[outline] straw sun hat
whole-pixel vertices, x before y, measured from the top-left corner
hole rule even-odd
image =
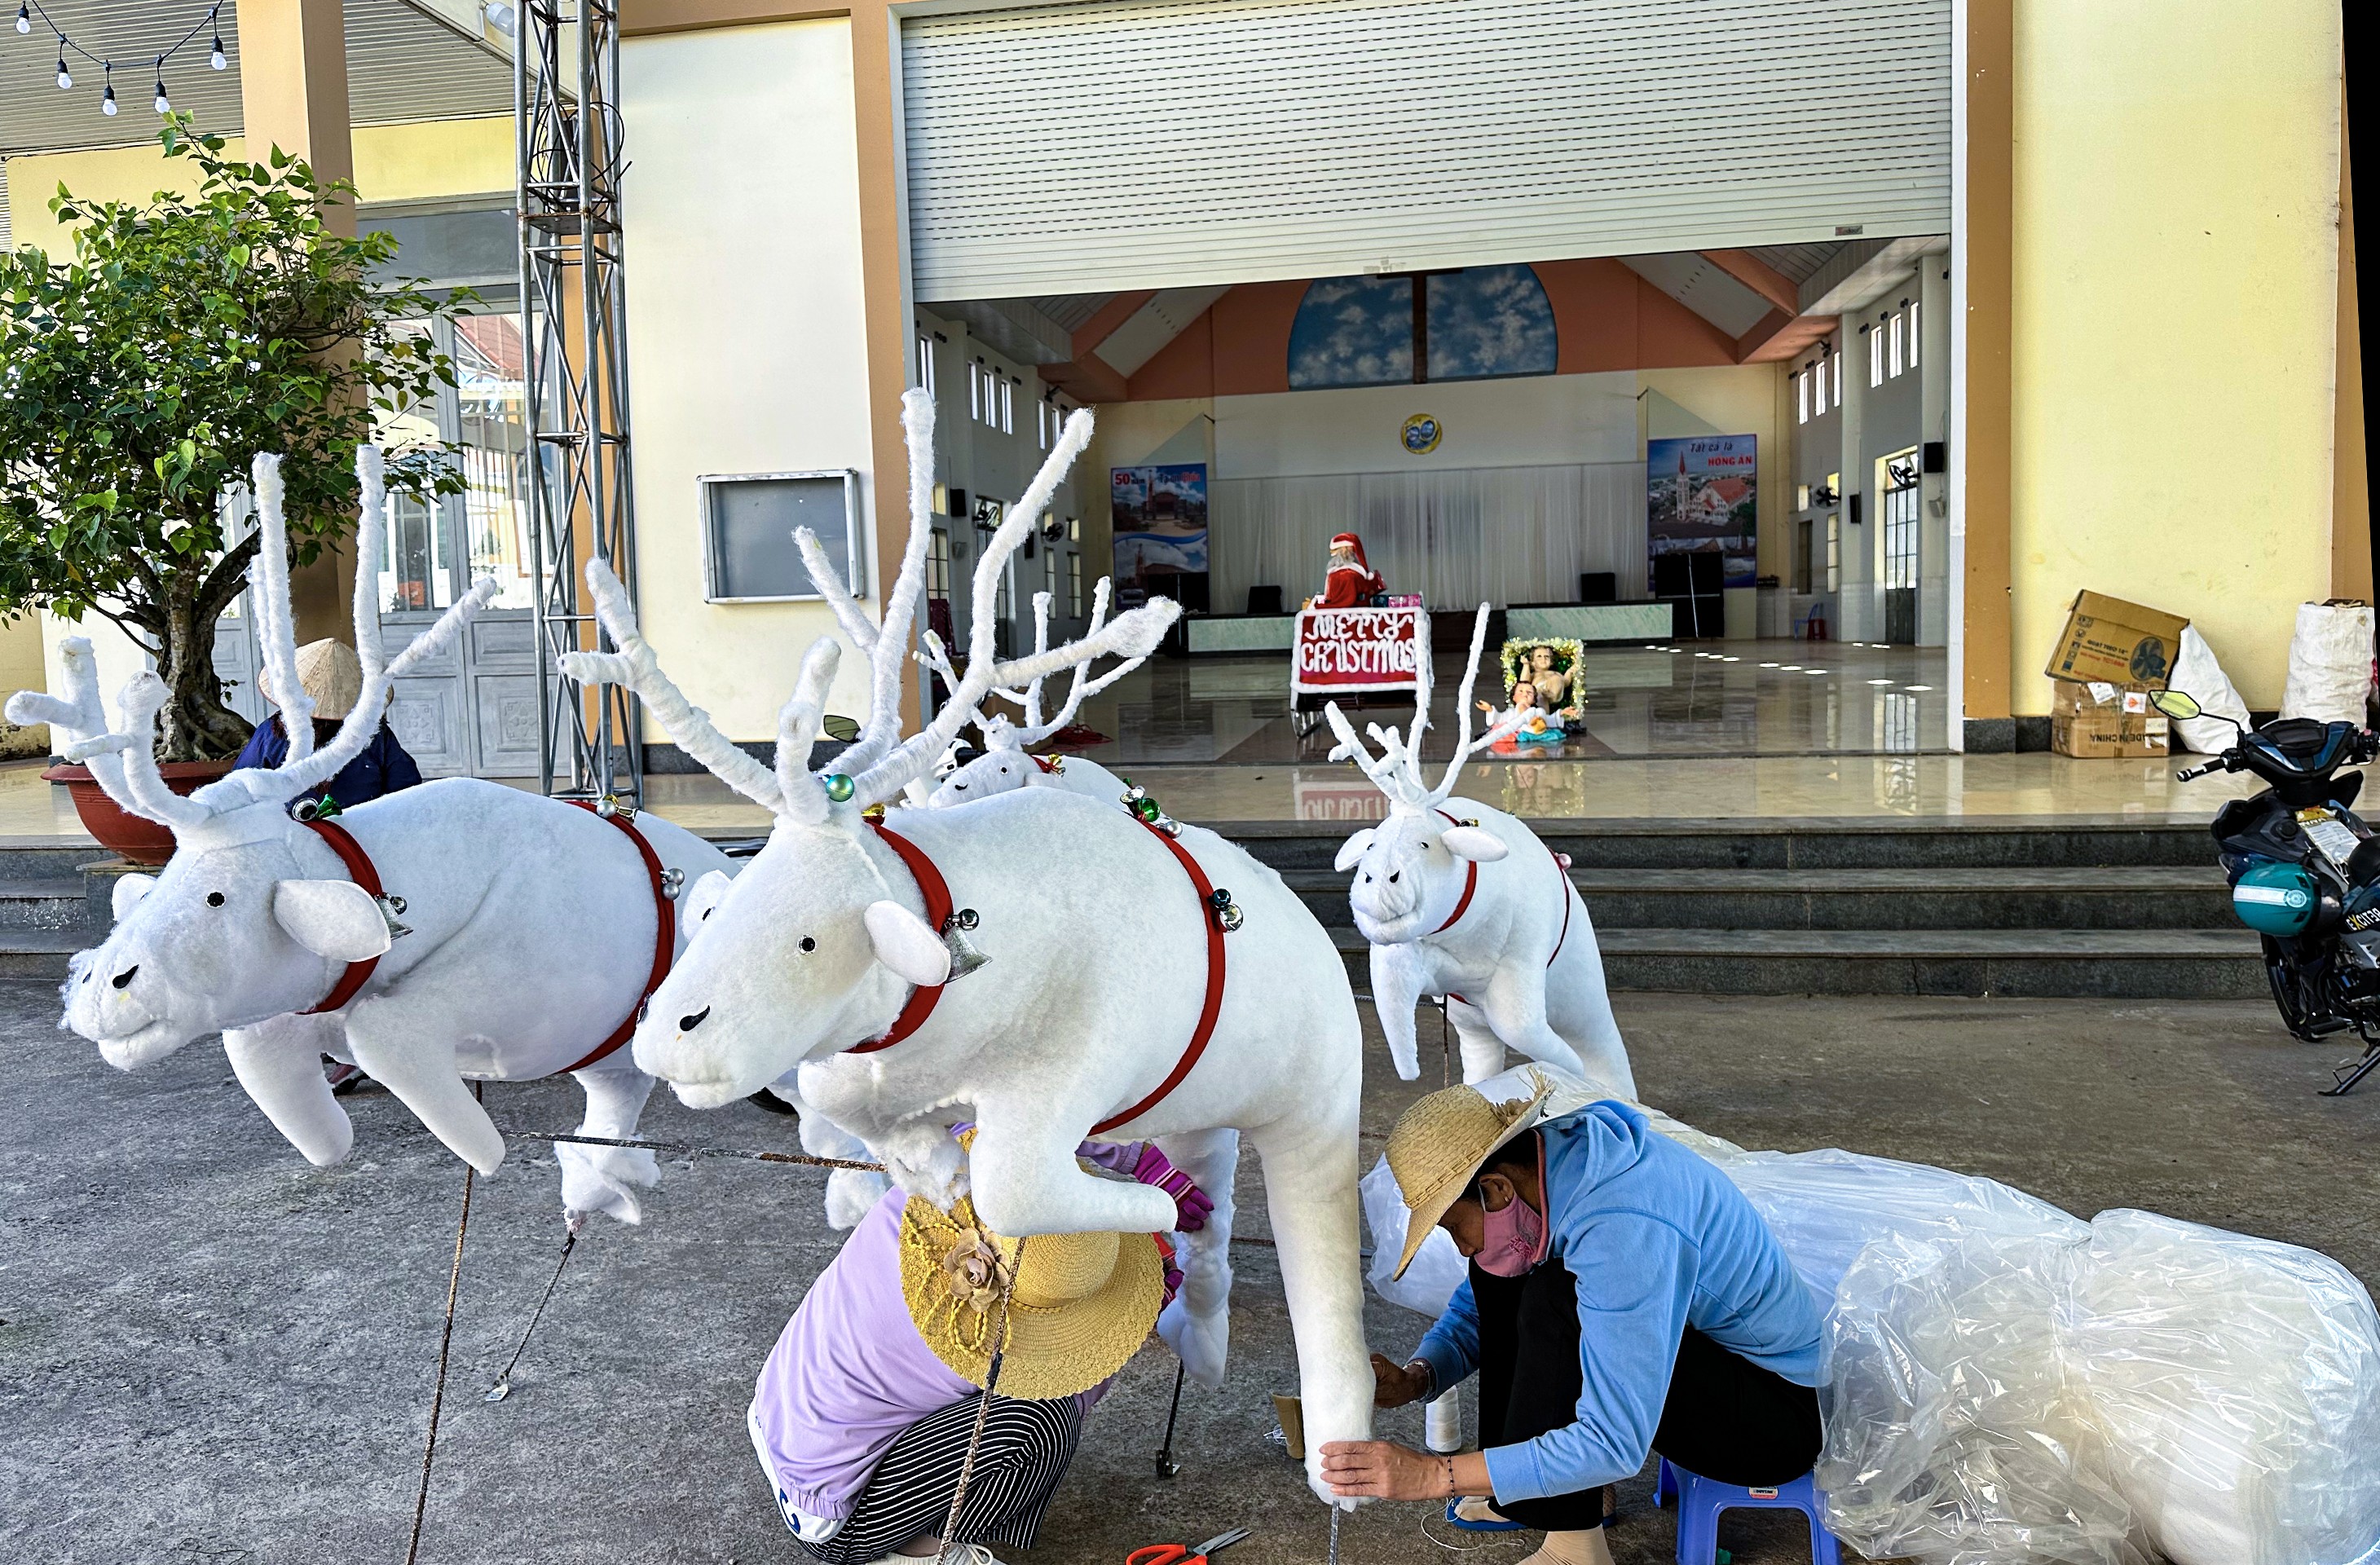
[[[1390,1134],[1385,1156],[1409,1212],[1404,1246],[1395,1274],[1401,1277],[1441,1216],[1465,1190],[1493,1152],[1537,1123],[1555,1083],[1534,1069],[1524,1078],[1535,1086],[1531,1095],[1494,1103],[1473,1086],[1450,1086],[1422,1098],[1400,1116]]]
[[[310,643],[296,650],[296,665],[301,687],[314,703],[314,718],[336,721],[349,716],[361,695],[362,673],[358,654],[343,642],[325,638]]]
[[[1033,1236],[1028,1242],[1000,1236],[980,1224],[969,1197],[961,1197],[947,1215],[921,1197],[912,1196],[903,1213],[900,1239],[901,1285],[912,1319],[929,1348],[951,1369],[978,1386],[985,1384],[1001,1327],[1000,1291],[1013,1282],[999,1393],[1029,1400],[1053,1400],[1083,1391],[1118,1372],[1145,1341],[1163,1303],[1164,1263],[1154,1235],[1099,1232]]]

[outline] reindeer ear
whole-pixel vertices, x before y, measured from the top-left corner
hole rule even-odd
[[[724,870],[713,869],[699,877],[686,893],[680,915],[682,925],[691,933],[715,910],[732,884],[732,877]]]
[[[892,901],[878,901],[869,904],[863,916],[877,960],[912,985],[922,988],[941,985],[950,977],[951,954],[940,937],[922,918]]]
[[[1440,837],[1448,851],[1459,858],[1477,862],[1496,862],[1506,857],[1510,850],[1502,841],[1481,828],[1467,826],[1450,826],[1441,832]]]
[[[1334,870],[1344,872],[1354,867],[1368,851],[1376,837],[1375,828],[1365,828],[1350,837],[1339,851],[1334,861]]]
[[[120,876],[112,892],[111,904],[114,919],[121,921],[153,890],[157,882],[155,877],[138,873]]]
[[[384,954],[393,941],[386,919],[371,894],[349,880],[284,880],[274,885],[270,904],[275,919],[290,936],[308,950],[334,960],[353,963]]]

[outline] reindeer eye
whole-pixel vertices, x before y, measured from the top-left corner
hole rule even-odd
[[[219,907],[225,904],[226,899],[224,893],[218,891],[209,892],[206,898],[207,904],[212,907]]]
[[[815,951],[816,942],[813,938],[805,936],[799,940],[799,949],[806,953]]]

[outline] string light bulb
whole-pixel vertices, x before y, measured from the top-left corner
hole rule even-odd
[[[212,69],[219,71],[227,69],[227,62],[224,50],[223,43],[219,34],[212,39],[210,64]]]
[[[209,19],[212,34],[210,62],[211,68],[221,71],[228,67],[220,33],[219,5],[209,12]]]
[[[62,48],[56,66],[56,84],[62,90],[70,90],[74,84]]]
[[[170,113],[172,106],[164,85],[162,79],[162,60],[156,74],[154,88],[153,108],[158,115],[163,115]]]
[[[112,85],[112,62],[103,62],[103,71],[105,78],[102,112],[104,115],[114,117],[119,113],[119,105]]]
[[[20,0],[20,6],[16,20],[16,30],[21,35],[30,33],[31,30],[31,21],[28,0]]]

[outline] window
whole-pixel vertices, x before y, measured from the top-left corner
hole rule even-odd
[[[929,333],[920,332],[917,337],[917,366],[915,384],[931,395],[937,390],[933,349],[933,338]]]
[[[1082,560],[1079,553],[1071,552],[1066,556],[1067,565],[1068,600],[1071,618],[1079,620],[1085,617],[1086,610],[1083,582]],[[1070,521],[1070,529],[1077,524]]]
[[[1832,368],[1833,381],[1836,390],[1836,403],[1839,407],[1842,400],[1843,373],[1842,352],[1837,348],[1832,355]]]
[[[1832,592],[1840,589],[1840,541],[1839,516],[1829,514],[1826,523],[1826,544],[1825,575],[1826,590]]]
[[[1051,408],[1046,401],[1037,405],[1037,448],[1045,452],[1050,448],[1050,431]]]
[[[985,418],[983,378],[979,363],[972,363],[968,366],[969,414],[971,419],[980,421]]]
[[[1812,575],[1812,552],[1816,526],[1813,519],[1805,518],[1798,522],[1797,547],[1793,552],[1791,590],[1806,595],[1811,589]]]
[[[1532,267],[1515,264],[1450,271],[1318,279],[1307,285],[1292,323],[1288,350],[1289,382],[1292,390],[1554,374],[1558,362],[1558,332],[1549,301]]]
[[[1814,397],[1814,415],[1824,416],[1828,406],[1828,362],[1823,353],[1812,370],[1815,382]]]
[[[698,479],[705,532],[705,597],[710,601],[773,601],[820,597],[792,535],[796,527],[808,527],[853,594],[865,590],[858,539],[857,473],[848,469],[703,477]]]
[[[1877,326],[1863,328],[1863,334],[1866,336],[1868,343],[1869,371],[1871,388],[1880,386],[1886,378],[1884,353],[1884,335],[1880,321]]]
[[[1018,382],[1012,379],[1000,379],[998,389],[998,398],[1000,414],[999,426],[1003,432],[1014,433],[1014,421],[1013,393]]]
[[[1894,378],[1900,376],[1904,370],[1904,320],[1901,313],[1896,311],[1888,320],[1889,350],[1888,354],[1889,372]]]
[[[1796,373],[1793,377],[1796,391],[1797,422],[1806,423],[1810,418],[1809,387],[1806,374]]]
[[[1919,300],[1912,300],[1907,302],[1904,312],[1907,319],[1907,363],[1912,370],[1917,366],[1919,358],[1918,340],[1919,316]]]

